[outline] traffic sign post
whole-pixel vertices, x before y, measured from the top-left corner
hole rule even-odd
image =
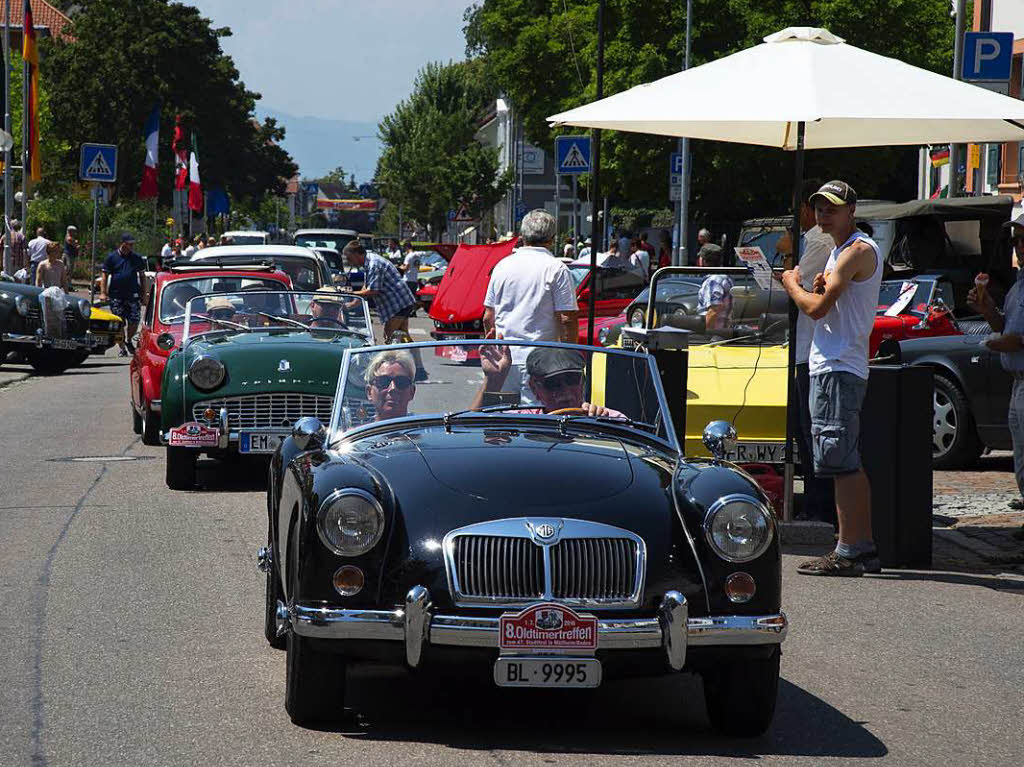
[[[81,180],[94,182],[109,183],[116,181],[117,175],[117,157],[118,151],[117,146],[104,144],[83,144],[81,147],[79,176]]]
[[[967,32],[964,36],[964,50],[961,66],[961,78],[965,81],[979,81],[996,82],[1009,80],[1011,75],[1014,34],[1010,32]]]
[[[555,142],[556,166],[556,174],[565,175],[578,175],[591,172],[591,142],[589,136],[558,136]]]
[[[672,152],[670,156],[669,173],[669,181],[670,201],[677,202],[681,199],[681,195],[683,171],[683,161],[681,152]]]
[[[95,301],[95,269],[99,203],[104,194],[101,183],[115,183],[117,176],[117,163],[118,149],[116,145],[87,143],[81,146],[79,176],[81,180],[95,182],[91,193],[94,201],[94,207],[90,269],[90,302]]]

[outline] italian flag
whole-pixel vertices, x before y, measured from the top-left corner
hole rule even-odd
[[[145,126],[146,157],[142,180],[138,194],[138,199],[158,197],[157,169],[159,124],[160,114],[160,107],[159,103],[154,106]]]
[[[197,137],[194,130],[192,135],[190,161],[189,164],[189,181],[188,204],[189,208],[194,212],[202,212],[204,208],[204,199],[200,179],[199,166],[199,162],[197,150]]]

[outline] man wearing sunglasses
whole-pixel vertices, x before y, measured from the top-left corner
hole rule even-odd
[[[528,353],[525,364],[528,385],[541,407],[520,409],[515,412],[531,414],[544,414],[566,409],[577,409],[585,411],[588,416],[624,417],[622,413],[605,407],[584,401],[583,386],[586,361],[581,353],[569,349],[546,347],[536,347]],[[501,391],[512,364],[511,347],[496,345],[481,345],[480,350],[481,365],[485,380],[472,405],[474,409],[500,402],[506,394]]]
[[[409,352],[400,350],[386,350],[374,356],[369,363],[365,376],[367,397],[375,408],[375,420],[380,421],[408,416],[408,405],[415,396],[415,364],[412,356]]]

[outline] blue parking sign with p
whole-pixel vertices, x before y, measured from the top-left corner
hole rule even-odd
[[[987,81],[992,82],[1009,80],[1011,72],[1014,37],[1013,32],[966,32],[964,39],[964,49],[962,65],[962,79],[966,81]]]
[[[80,166],[80,180],[87,181],[110,183],[116,181],[117,171],[117,145],[95,144],[90,144],[81,145]]]

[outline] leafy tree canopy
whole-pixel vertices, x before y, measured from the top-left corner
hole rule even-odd
[[[545,117],[596,99],[597,0],[483,0],[468,8],[464,17],[467,55],[483,67],[486,79],[508,95],[525,120],[526,138],[539,146],[552,147],[555,134],[548,126]],[[949,16],[949,0],[693,0],[691,67],[760,43],[763,37],[788,26],[822,26],[860,47],[941,73],[951,72],[954,24]],[[792,157],[778,150],[711,141],[693,141],[691,210],[695,219],[716,223],[788,210],[792,178]],[[685,28],[685,4],[676,0],[606,0],[604,96],[672,74],[681,68]],[[677,142],[672,138],[604,131],[602,142],[602,192],[631,205],[664,205],[668,195],[667,166]],[[905,199],[915,194],[916,150],[884,148],[809,152],[807,176],[848,178],[862,196]],[[744,84],[739,82],[720,98],[743,100]],[[786,100],[788,83],[778,83],[778,99]]]
[[[260,198],[267,194],[283,194],[286,181],[298,170],[287,153],[279,145],[285,130],[269,117],[261,123],[253,117],[258,94],[246,89],[233,62],[220,48],[220,38],[231,35],[229,28],[216,28],[193,7],[165,0],[81,0],[81,10],[74,15],[67,40],[44,40],[41,46],[41,87],[47,91],[53,130],[68,148],[59,157],[55,171],[62,178],[76,178],[79,146],[86,142],[114,143],[120,147],[117,193],[134,195],[140,183],[145,156],[143,126],[156,100],[162,102],[160,141],[160,189],[169,200],[174,165],[170,147],[176,113],[182,114],[186,135],[197,130],[203,185],[224,185],[237,199]]]
[[[493,206],[500,198],[508,184],[508,178],[499,178],[497,151],[482,145],[473,138],[495,95],[482,76],[482,69],[476,61],[446,64],[430,63],[417,75],[412,94],[379,123],[379,135],[384,147],[378,165],[376,176],[379,187],[391,205],[403,204],[406,217],[431,226],[434,234],[444,227],[447,212],[465,201],[477,213]]]

